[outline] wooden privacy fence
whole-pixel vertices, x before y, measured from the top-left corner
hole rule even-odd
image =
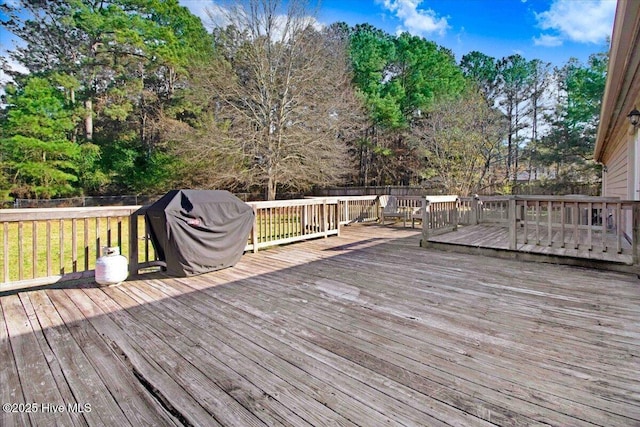
[[[571,196],[554,197],[546,196],[509,196],[505,197],[481,197],[461,199],[459,223],[465,225],[482,224],[509,227],[509,250],[529,251],[531,246],[570,249],[587,253],[596,251],[630,255],[633,263],[638,264],[639,239],[640,201],[625,201],[614,198]]]
[[[138,206],[116,207],[29,209],[0,209],[0,222],[3,228],[3,244],[0,259],[1,270],[0,291],[18,287],[53,283],[58,281],[92,276],[103,246],[119,246],[122,254],[128,257],[130,272],[137,272],[141,269],[160,265],[150,241],[144,215],[146,207]],[[354,222],[377,220],[377,196],[290,200],[247,203],[254,209],[255,219],[245,250],[254,251],[271,246],[339,234],[339,225]]]

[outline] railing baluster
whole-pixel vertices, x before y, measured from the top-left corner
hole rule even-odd
[[[112,236],[111,221],[111,217],[107,217],[106,220],[106,230],[107,246],[110,247],[112,246]],[[120,246],[120,245],[118,242],[118,246]]]
[[[621,227],[622,221],[622,204],[617,202],[616,206],[615,225],[614,223],[615,228],[616,240],[616,251],[618,254],[622,253],[622,225]]]
[[[18,253],[19,271],[19,280],[23,280],[24,279],[23,268],[24,263],[23,252],[23,222],[21,221],[19,222],[18,223],[18,239],[19,249]]]
[[[560,230],[561,236],[561,248],[565,248],[565,227],[566,217],[565,202],[561,200],[560,208],[560,212],[561,232]]]
[[[78,268],[77,244],[77,220],[74,218],[72,221],[72,270],[74,273],[77,272]]]
[[[535,232],[536,236],[536,245],[541,245],[540,226],[541,208],[539,199],[538,201],[537,199],[535,203],[536,215],[536,222],[535,220],[536,230]]]
[[[150,228],[150,224],[148,224],[145,219],[144,224],[144,234],[142,238],[143,238],[144,244],[144,263],[148,263],[150,260],[150,246],[149,242]]]
[[[516,218],[517,201],[513,196],[508,200],[509,218],[508,224],[509,238],[509,250],[517,250],[517,216]]]
[[[548,221],[548,245],[550,248],[553,244],[553,233],[552,224],[553,206],[553,202],[548,200],[547,205],[547,209],[548,213],[547,217]]]
[[[3,282],[7,283],[10,281],[9,270],[9,222],[3,222]]]
[[[64,253],[65,255],[64,238],[64,220],[60,219],[58,224],[59,228],[59,274],[64,276],[65,272],[65,258]]]
[[[89,270],[89,258],[90,254],[89,239],[89,223],[88,218],[83,218],[83,240],[84,262],[84,271]]]
[[[608,250],[606,238],[607,238],[607,228],[608,218],[607,213],[608,211],[607,202],[603,202],[602,207],[602,251],[605,252]]]
[[[96,246],[96,260],[101,254],[101,246],[100,225],[100,218],[95,218],[95,226]]]
[[[593,249],[593,238],[592,234],[593,222],[593,203],[589,202],[587,206],[587,247],[588,251],[592,251]]]
[[[522,219],[523,223],[524,237],[524,241],[523,239],[524,244],[528,244],[529,243],[528,234],[528,220],[527,216],[528,208],[528,204],[527,200],[523,200],[523,217]]]
[[[2,226],[3,230],[2,255],[3,266],[2,267],[2,282],[9,282],[9,223],[5,221]]]
[[[117,217],[117,243],[120,248],[123,249],[122,247],[123,243],[122,236],[122,219],[121,217]],[[131,220],[130,218],[129,221]]]
[[[47,276],[52,276],[52,264],[51,241],[51,220],[47,220],[46,223],[46,272]]]
[[[38,222],[33,220],[32,225],[32,278],[36,278],[38,276],[37,271],[38,273],[38,240],[37,242],[38,234],[37,230]]]

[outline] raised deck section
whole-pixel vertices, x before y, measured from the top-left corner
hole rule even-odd
[[[468,226],[461,226],[456,231],[433,236],[428,239],[428,247],[463,253],[473,253],[483,255],[490,255],[516,259],[564,264],[640,274],[640,268],[633,265],[633,257],[629,254],[630,246],[625,240],[622,246],[627,250],[623,253],[617,253],[615,240],[607,235],[607,250],[603,252],[602,248],[587,249],[584,244],[579,244],[576,250],[575,239],[567,239],[565,244],[549,243],[548,235],[543,232],[537,236],[530,230],[526,239],[522,228],[518,229],[518,237],[515,249],[511,249],[509,243],[509,228],[494,225],[480,224]],[[558,241],[552,237],[551,242]],[[585,231],[580,232],[586,235]]]
[[[635,276],[562,266],[528,263],[418,248],[420,234],[415,230],[373,226],[349,226],[339,236],[283,246],[244,256],[236,267],[196,277],[179,279],[146,274],[117,286],[98,288],[90,284],[24,291],[0,295],[0,400],[24,411],[18,404],[36,403],[37,413],[1,413],[0,425],[102,425],[313,426],[446,425],[468,426],[517,425],[625,426],[640,425],[640,285]]]

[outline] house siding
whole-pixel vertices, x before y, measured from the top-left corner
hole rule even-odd
[[[629,144],[625,141],[629,138],[621,138],[613,148],[612,152],[604,162],[607,168],[606,177],[603,188],[603,195],[610,197],[619,197],[623,199],[627,199],[629,194],[629,151]]]
[[[640,199],[640,192],[635,192],[640,173],[640,142],[636,142],[640,130],[631,126],[627,117],[629,112],[640,107],[640,50],[636,47],[640,45],[640,0],[618,0],[610,51],[607,78],[594,154],[595,161],[603,164],[607,170],[603,175],[602,195],[635,200]]]

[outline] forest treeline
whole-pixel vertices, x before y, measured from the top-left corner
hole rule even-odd
[[[272,200],[280,192],[307,190],[316,185],[431,185],[462,196],[488,190],[506,193],[517,180],[597,181],[599,172],[591,160],[607,65],[607,53],[594,53],[585,65],[573,59],[561,67],[515,55],[496,59],[480,52],[469,52],[458,63],[451,51],[429,40],[405,33],[394,36],[368,24],[351,27],[343,23],[320,27],[302,1],[251,0],[243,7],[236,2],[211,10],[208,25],[175,0],[55,0],[25,3],[19,10],[6,3],[0,7],[3,25],[22,41],[0,65],[14,80],[6,86],[0,118],[0,197],[46,198],[104,194],[159,194],[171,188],[223,188],[235,191],[259,191]],[[20,63],[29,73],[15,73],[11,64]]]

